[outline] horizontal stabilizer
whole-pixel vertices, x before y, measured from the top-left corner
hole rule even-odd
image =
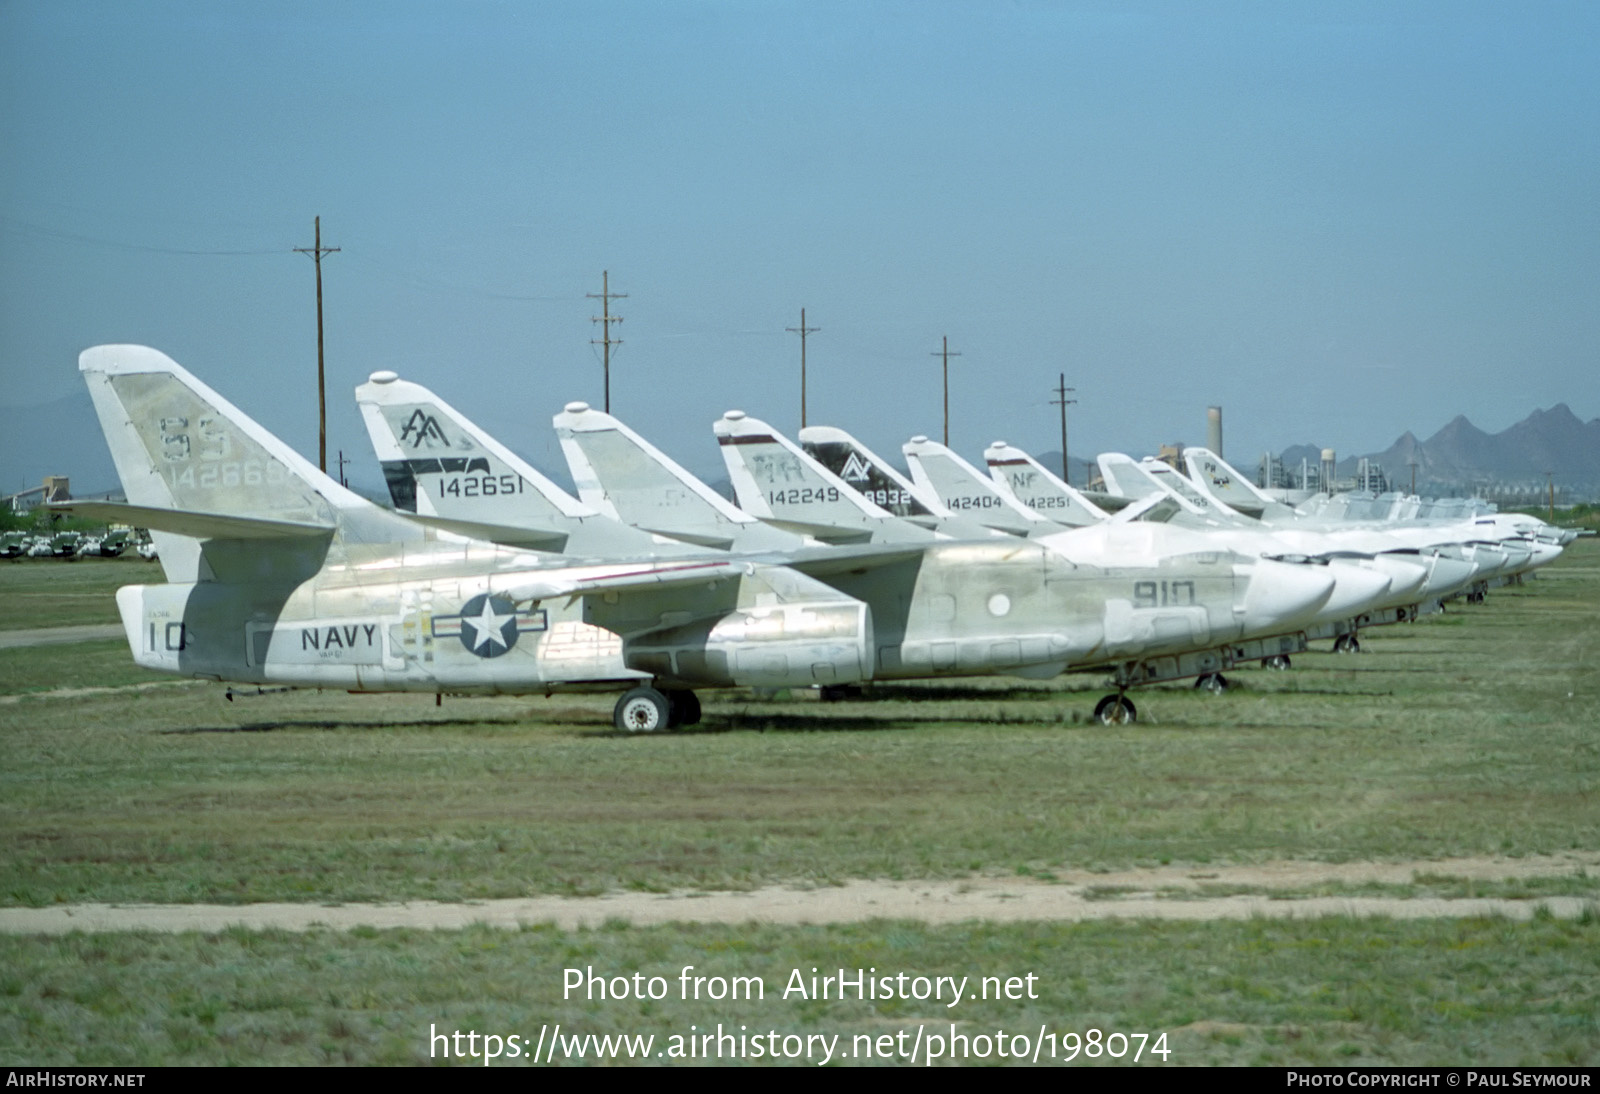
[[[223,539],[238,540],[325,537],[334,532],[334,525],[258,517],[247,517],[218,513],[153,507],[106,501],[71,501],[48,504],[45,509],[113,523],[121,523],[198,539]]]

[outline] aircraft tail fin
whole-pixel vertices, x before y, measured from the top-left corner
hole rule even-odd
[[[938,497],[951,511],[970,516],[987,527],[1016,534],[1026,535],[1044,529],[1059,530],[1060,526],[1026,506],[947,447],[922,436],[915,436],[902,448],[914,481],[922,489]]]
[[[1000,490],[1007,492],[1024,506],[1054,522],[1075,527],[1095,525],[1108,519],[1108,514],[1078,491],[1046,469],[1027,453],[1002,441],[996,441],[985,450],[985,458],[992,478]]]
[[[148,521],[169,581],[264,579],[265,570],[276,566],[279,573],[299,572],[320,559],[334,535],[348,542],[402,542],[422,538],[422,531],[344,488],[164,354],[140,345],[103,345],[82,352],[79,363],[130,505],[155,511]],[[326,534],[289,537],[300,546],[280,552],[253,551],[250,525],[211,520],[230,516],[255,519],[263,535],[273,535],[272,526],[322,530]]]
[[[1146,458],[1138,462],[1137,467],[1161,488],[1186,503],[1189,510],[1221,524],[1254,525],[1253,521],[1244,516],[1238,511],[1221,503],[1203,491],[1190,479],[1165,462],[1154,458]]]
[[[400,379],[392,371],[379,371],[356,389],[357,401],[396,508],[442,528],[478,538],[572,554],[657,552],[662,544],[573,497],[424,386]]]
[[[893,542],[927,538],[931,532],[901,519],[868,498],[772,427],[737,410],[730,410],[713,426],[741,508],[752,515],[785,528],[831,542]]]
[[[1292,513],[1291,508],[1268,496],[1219,456],[1204,448],[1190,447],[1184,450],[1183,457],[1189,478],[1199,490],[1218,502],[1246,515],[1262,517],[1287,516]]]
[[[1232,527],[1248,520],[1231,510],[1218,505],[1198,492],[1190,482],[1164,463],[1154,460],[1136,461],[1123,453],[1102,453],[1097,460],[1108,491],[1137,503],[1150,498],[1169,498],[1179,510],[1169,516],[1175,524],[1191,527]],[[1165,515],[1161,509],[1150,509],[1152,516],[1159,518]]]
[[[613,416],[575,401],[554,417],[554,425],[581,499],[600,512],[642,529],[705,546],[746,550],[791,549],[803,545],[805,540],[766,525],[743,512]]]
[[[891,515],[930,528],[953,515],[935,493],[916,486],[898,471],[844,430],[828,426],[808,426],[798,433],[801,448],[821,466],[848,484],[864,498]]]
[[[1160,486],[1154,482],[1150,478],[1131,457],[1121,453],[1102,453],[1096,459],[1107,492],[1122,498],[1137,500],[1162,491]]]

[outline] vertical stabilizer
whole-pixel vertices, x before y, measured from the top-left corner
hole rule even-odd
[[[929,539],[933,533],[898,518],[870,500],[766,423],[746,416],[742,411],[730,410],[713,426],[741,508],[760,519],[831,542],[911,542]]]
[[[1107,513],[1065,482],[1046,469],[1027,453],[1002,441],[996,441],[985,450],[985,458],[993,480],[1002,491],[1006,491],[1021,504],[1054,522],[1075,527],[1095,525],[1108,519]]]
[[[424,386],[403,380],[391,371],[379,371],[356,389],[357,401],[396,509],[446,528],[508,544],[579,555],[634,556],[670,552],[672,547],[575,499]]]
[[[928,485],[909,480],[885,460],[844,430],[825,425],[804,428],[799,435],[802,448],[824,467],[852,486],[865,498],[895,516],[924,528],[957,538],[984,538],[995,534],[996,530],[977,520],[970,511],[956,512]]]
[[[1244,519],[1230,510],[1226,511],[1195,491],[1193,487],[1164,464],[1152,460],[1141,463],[1122,453],[1101,453],[1097,460],[1108,491],[1137,503],[1152,498],[1169,498],[1180,510],[1171,517],[1173,523],[1189,527],[1229,527]]]
[[[338,484],[167,356],[142,345],[104,345],[84,351],[80,365],[130,505],[188,514],[182,521],[168,521],[170,527],[194,526],[194,535],[151,528],[169,582],[265,577],[274,567],[283,574],[320,566],[328,542],[303,540],[268,554],[250,545],[245,531],[234,540],[223,522],[230,517],[276,522],[284,526],[326,527],[333,544],[408,542],[423,539],[422,530],[379,508]],[[216,535],[200,531],[215,526]]]
[[[792,549],[806,544],[803,538],[768,526],[730,503],[613,416],[574,401],[553,421],[581,500],[599,511],[636,527],[707,546],[745,550]]]
[[[1059,525],[1022,504],[1011,494],[1001,489],[994,480],[985,477],[974,467],[944,445],[922,436],[912,438],[902,449],[915,483],[922,489],[935,495],[952,511],[972,518],[987,527],[1015,534],[1027,535],[1044,529],[1059,530]]]
[[[1292,509],[1268,496],[1214,452],[1203,448],[1191,447],[1184,450],[1183,457],[1189,478],[1199,490],[1218,502],[1246,515],[1255,516],[1269,522],[1294,516]]]

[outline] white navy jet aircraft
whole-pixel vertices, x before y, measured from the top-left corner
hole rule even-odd
[[[1275,559],[1290,552],[1262,531],[1216,527],[1204,520],[1198,528],[1166,523],[1164,519],[1177,511],[1177,501],[1158,496],[1146,497],[1108,517],[1063,484],[1057,496],[1069,503],[1055,511],[1097,518],[1088,526],[1059,525],[1027,507],[942,444],[918,436],[903,447],[914,481],[907,486],[932,505],[975,514],[976,519],[996,529],[1027,535],[1076,562],[1116,566],[1138,557],[1191,554],[1221,550],[1235,551],[1242,557]],[[1287,669],[1291,653],[1306,648],[1305,642],[1331,628],[1374,618],[1373,612],[1413,601],[1424,584],[1430,568],[1407,562],[1344,556],[1317,559],[1335,583],[1327,603],[1295,633],[1279,636],[1277,643],[1258,643],[1263,663]],[[807,444],[807,450],[834,465],[844,462],[873,467],[885,476],[899,476],[885,461],[843,431],[829,430],[827,447]],[[1196,685],[1224,690],[1227,680],[1216,672],[1199,673]],[[1236,646],[1231,660],[1246,660],[1244,646]]]
[[[134,659],[149,668],[215,681],[433,693],[518,694],[573,689],[627,689],[614,713],[620,729],[649,730],[692,719],[699,709],[689,688],[741,685],[790,686],[855,682],[870,677],[875,649],[871,616],[866,604],[787,567],[706,552],[576,557],[507,547],[431,527],[379,507],[341,487],[169,358],[147,347],[111,344],[83,352],[80,363],[129,503],[72,502],[60,508],[147,527],[157,544],[167,584],[124,586],[116,599]],[[482,475],[465,464],[451,473]]]
[[[1086,563],[1036,542],[972,530],[973,539],[954,540],[948,529],[970,530],[973,522],[956,521],[937,500],[917,496],[914,488],[865,449],[857,449],[842,431],[820,428],[806,433],[813,443],[836,446],[842,461],[837,473],[761,421],[732,410],[713,426],[742,509],[778,526],[833,540],[923,541],[922,566],[968,566],[975,551],[1006,552],[1045,572],[1049,599],[1029,598],[1025,607],[1043,627],[1069,625],[1082,633],[1099,632],[1099,638],[1075,657],[1012,673],[1041,677],[1090,668],[1110,670],[1120,691],[1101,700],[1095,714],[1105,721],[1133,720],[1135,707],[1122,693],[1130,686],[1214,672],[1264,634],[1281,634],[1318,613],[1332,591],[1333,580],[1315,567],[1241,558],[1229,551],[1145,551]],[[564,445],[581,450],[594,435],[635,439],[642,453],[648,446],[610,416],[585,408],[556,417]],[[1278,588],[1279,610],[1248,612],[1235,601],[1233,621],[1226,621],[1226,573]],[[871,579],[855,583],[829,578],[837,587],[874,604],[874,620],[893,618],[893,601],[906,595]],[[968,611],[960,618],[943,619],[950,635],[981,646],[983,631],[995,624],[980,612]],[[1009,592],[985,602],[980,573],[968,573],[974,606],[984,605],[992,617],[1023,602]],[[590,452],[574,478],[606,480],[608,464]],[[927,674],[907,671],[880,657],[879,679]],[[974,664],[950,664],[951,674],[998,670]],[[867,483],[871,498],[854,489],[846,476]],[[912,520],[902,520],[879,501],[904,508]],[[936,593],[932,605],[943,614],[942,599]],[[634,466],[637,454],[619,462]]]
[[[730,414],[748,425],[722,448],[740,451],[739,470],[769,480],[759,520],[731,505],[614,418],[581,404],[569,404],[554,422],[586,510],[673,539],[751,552],[816,579],[868,607],[875,645],[870,678],[882,680],[996,673],[1044,678],[1083,664],[1140,666],[1128,682],[1151,682],[1154,664],[1216,657],[1218,645],[1267,631],[1278,633],[1321,609],[1333,584],[1317,567],[1242,562],[1225,552],[1209,552],[1204,559],[1149,559],[1134,567],[1081,566],[1032,544],[973,527],[970,540],[901,520],[818,469],[805,453],[777,442],[764,424]],[[474,473],[496,480],[491,498],[455,485],[450,465],[423,462],[388,476],[397,504],[432,522],[472,521],[477,528],[553,521],[527,502],[531,469],[424,388],[381,374],[357,390],[366,423],[387,469],[411,443],[419,425],[430,421],[455,450],[485,461]],[[1134,706],[1119,693],[1101,703],[1102,717],[1131,721]]]

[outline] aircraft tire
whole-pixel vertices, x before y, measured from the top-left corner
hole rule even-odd
[[[1219,673],[1202,674],[1196,678],[1194,686],[1197,690],[1207,690],[1214,694],[1223,694],[1227,689],[1228,685],[1224,676]]]
[[[1104,697],[1097,705],[1094,712],[1095,719],[1104,725],[1123,725],[1132,724],[1137,721],[1137,711],[1135,705],[1125,695],[1113,694]]]
[[[702,716],[701,704],[694,692],[687,690],[673,690],[665,693],[669,706],[669,727],[688,726],[699,724]]]
[[[633,689],[624,694],[614,708],[614,725],[620,732],[635,733],[655,732],[667,728],[671,720],[671,707],[666,696],[654,688],[645,686]]]
[[[1291,658],[1287,655],[1276,655],[1263,659],[1261,663],[1263,668],[1279,671],[1289,670],[1292,666]]]

